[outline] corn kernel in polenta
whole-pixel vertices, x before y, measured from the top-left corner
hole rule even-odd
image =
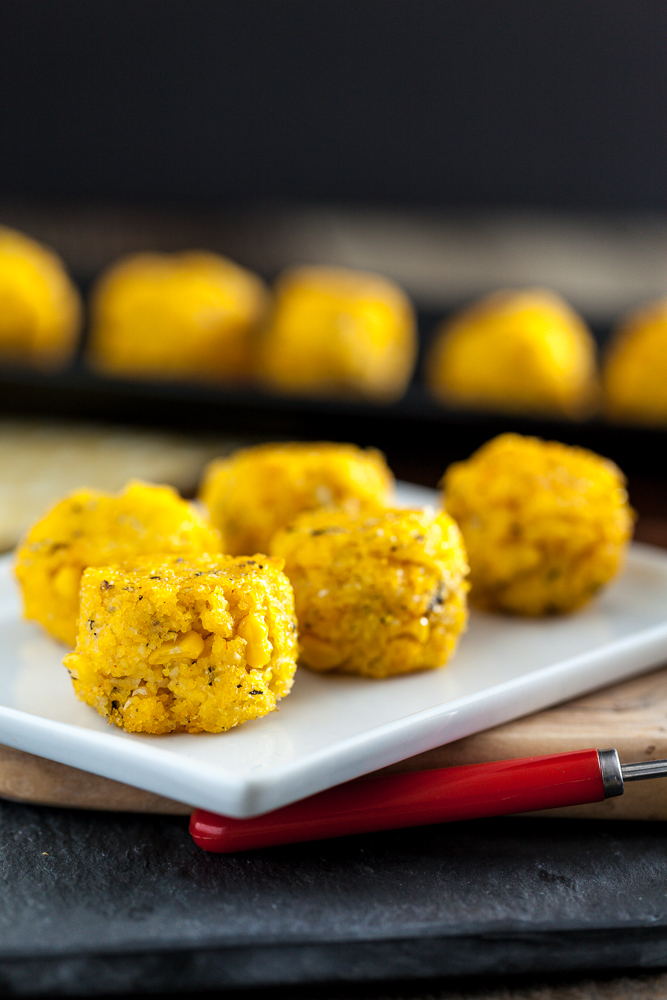
[[[458,523],[466,545],[471,571],[471,603],[479,608],[533,616],[571,611],[586,603],[619,569],[632,531],[633,513],[629,506],[623,476],[614,463],[584,449],[506,433],[485,444],[470,459],[450,466],[443,479],[446,509]]]
[[[350,444],[292,442],[284,444],[267,444],[237,451],[229,457],[215,460],[207,467],[200,491],[200,498],[208,509],[212,523],[221,531],[225,550],[233,555],[267,550],[273,534],[302,511],[328,505],[351,504],[358,507],[384,507],[390,502],[394,485],[393,476],[380,452],[374,449],[362,449]]]
[[[131,567],[107,566],[86,569],[81,582],[81,608],[76,649],[64,659],[78,696],[119,727],[131,731],[157,734],[175,732],[220,732],[273,711],[278,700],[290,692],[296,667],[297,639],[292,587],[281,569],[283,560],[264,557],[238,558],[223,555],[177,556],[140,557]]]
[[[467,563],[458,527],[448,515],[408,510],[388,510],[376,514],[352,516],[344,511],[322,510],[304,513],[273,537],[271,552],[285,558],[285,570],[294,587],[302,661],[317,672],[335,670],[378,678],[442,666],[452,654],[466,622]]]
[[[109,495],[89,490],[78,491],[59,503],[29,531],[17,551],[16,574],[22,588],[26,617],[37,621],[55,638],[72,645],[76,639],[76,626],[79,608],[79,586],[82,573],[86,567],[110,564],[157,552],[184,554],[221,551],[219,533],[170,487],[131,482],[119,495]]]

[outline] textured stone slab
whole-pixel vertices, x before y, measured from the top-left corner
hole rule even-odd
[[[149,990],[165,992],[319,982],[658,967],[667,965],[667,845],[661,824],[621,824],[503,819],[393,832],[229,856],[204,854],[190,840],[185,819],[30,807],[0,802],[1,874],[4,892],[0,893],[0,990],[21,994],[107,994]]]

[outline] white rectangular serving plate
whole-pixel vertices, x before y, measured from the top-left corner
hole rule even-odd
[[[65,650],[34,625],[22,619],[9,556],[0,560],[0,743],[235,818],[257,815],[407,757],[629,677],[667,660],[667,552],[637,543],[631,547],[624,574],[584,610],[566,617],[532,620],[472,612],[469,628],[452,660],[444,669],[382,680],[315,674],[300,667],[293,690],[275,713],[222,734],[176,734],[161,736],[128,733],[116,728],[76,698],[68,675],[61,663]],[[437,504],[435,492],[401,483],[398,496],[402,506]]]

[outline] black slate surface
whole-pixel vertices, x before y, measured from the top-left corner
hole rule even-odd
[[[667,828],[660,824],[574,822],[562,820],[500,819],[393,832],[229,856],[205,854],[192,843],[182,818],[132,816],[30,807],[4,802],[0,804],[0,993],[84,995],[141,991],[170,992],[324,982],[658,967],[667,965]]]

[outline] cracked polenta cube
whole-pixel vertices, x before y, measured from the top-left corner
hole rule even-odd
[[[350,444],[292,442],[284,444],[267,444],[237,451],[229,457],[215,460],[207,467],[200,491],[200,499],[208,509],[212,523],[221,531],[225,550],[232,554],[245,554],[256,551],[267,551],[273,534],[304,510],[330,505],[346,504],[352,507],[385,507],[390,503],[394,486],[393,476],[380,452],[372,448],[362,449]]]
[[[332,267],[301,267],[283,274],[276,286],[276,302],[257,356],[257,375],[272,388],[283,393],[314,395],[354,395],[384,401],[401,398],[412,375],[417,349],[416,326],[413,308],[407,296],[397,285],[380,275]]]
[[[81,323],[81,304],[79,294],[67,274],[60,258],[50,250],[21,233],[0,226],[0,351],[3,355],[47,369],[56,368],[66,364],[73,352]]]
[[[647,305],[628,316],[618,327],[607,350],[603,372],[603,379],[608,414],[615,419],[647,424],[667,425],[667,298]]]
[[[76,626],[79,609],[79,586],[82,573],[86,567],[110,564],[157,552],[184,554],[221,551],[219,533],[171,488],[132,481],[117,496],[90,490],[81,490],[61,501],[29,531],[17,550],[15,569],[23,594],[26,617],[37,621],[55,638],[72,645],[76,639]]]
[[[442,666],[453,652],[466,622],[467,564],[459,530],[449,515],[415,510],[388,510],[370,516],[323,509],[302,514],[273,538],[271,553],[285,558],[285,570],[294,587],[302,662],[318,672],[335,670],[378,678]]]
[[[91,305],[91,358],[95,367],[112,374],[144,377],[180,379],[190,377],[208,380],[240,377],[246,375],[257,327],[263,318],[269,301],[267,289],[259,277],[221,256],[211,253],[193,251],[180,254],[137,254],[118,261],[102,276],[95,290]]]
[[[289,693],[296,669],[297,635],[292,588],[282,569],[282,560],[261,556],[238,558],[222,555],[204,555],[187,558],[177,556],[142,558],[132,565],[88,568],[81,583],[81,608],[76,649],[64,659],[78,696],[115,724],[129,731],[157,734],[175,732],[220,732],[275,710],[277,701]]]
[[[471,603],[479,608],[534,616],[572,611],[584,604],[619,570],[632,531],[633,513],[628,503],[623,474],[612,462],[584,449],[513,434],[503,434],[484,445],[468,460],[451,465],[443,477],[445,508],[458,523],[464,538],[471,569]]]
[[[427,362],[427,379],[432,393],[447,405],[520,412],[556,413],[572,417],[584,415],[595,403],[597,392],[595,343],[584,322],[562,298],[548,291],[530,290],[497,292],[466,308],[444,323],[436,334]]]

